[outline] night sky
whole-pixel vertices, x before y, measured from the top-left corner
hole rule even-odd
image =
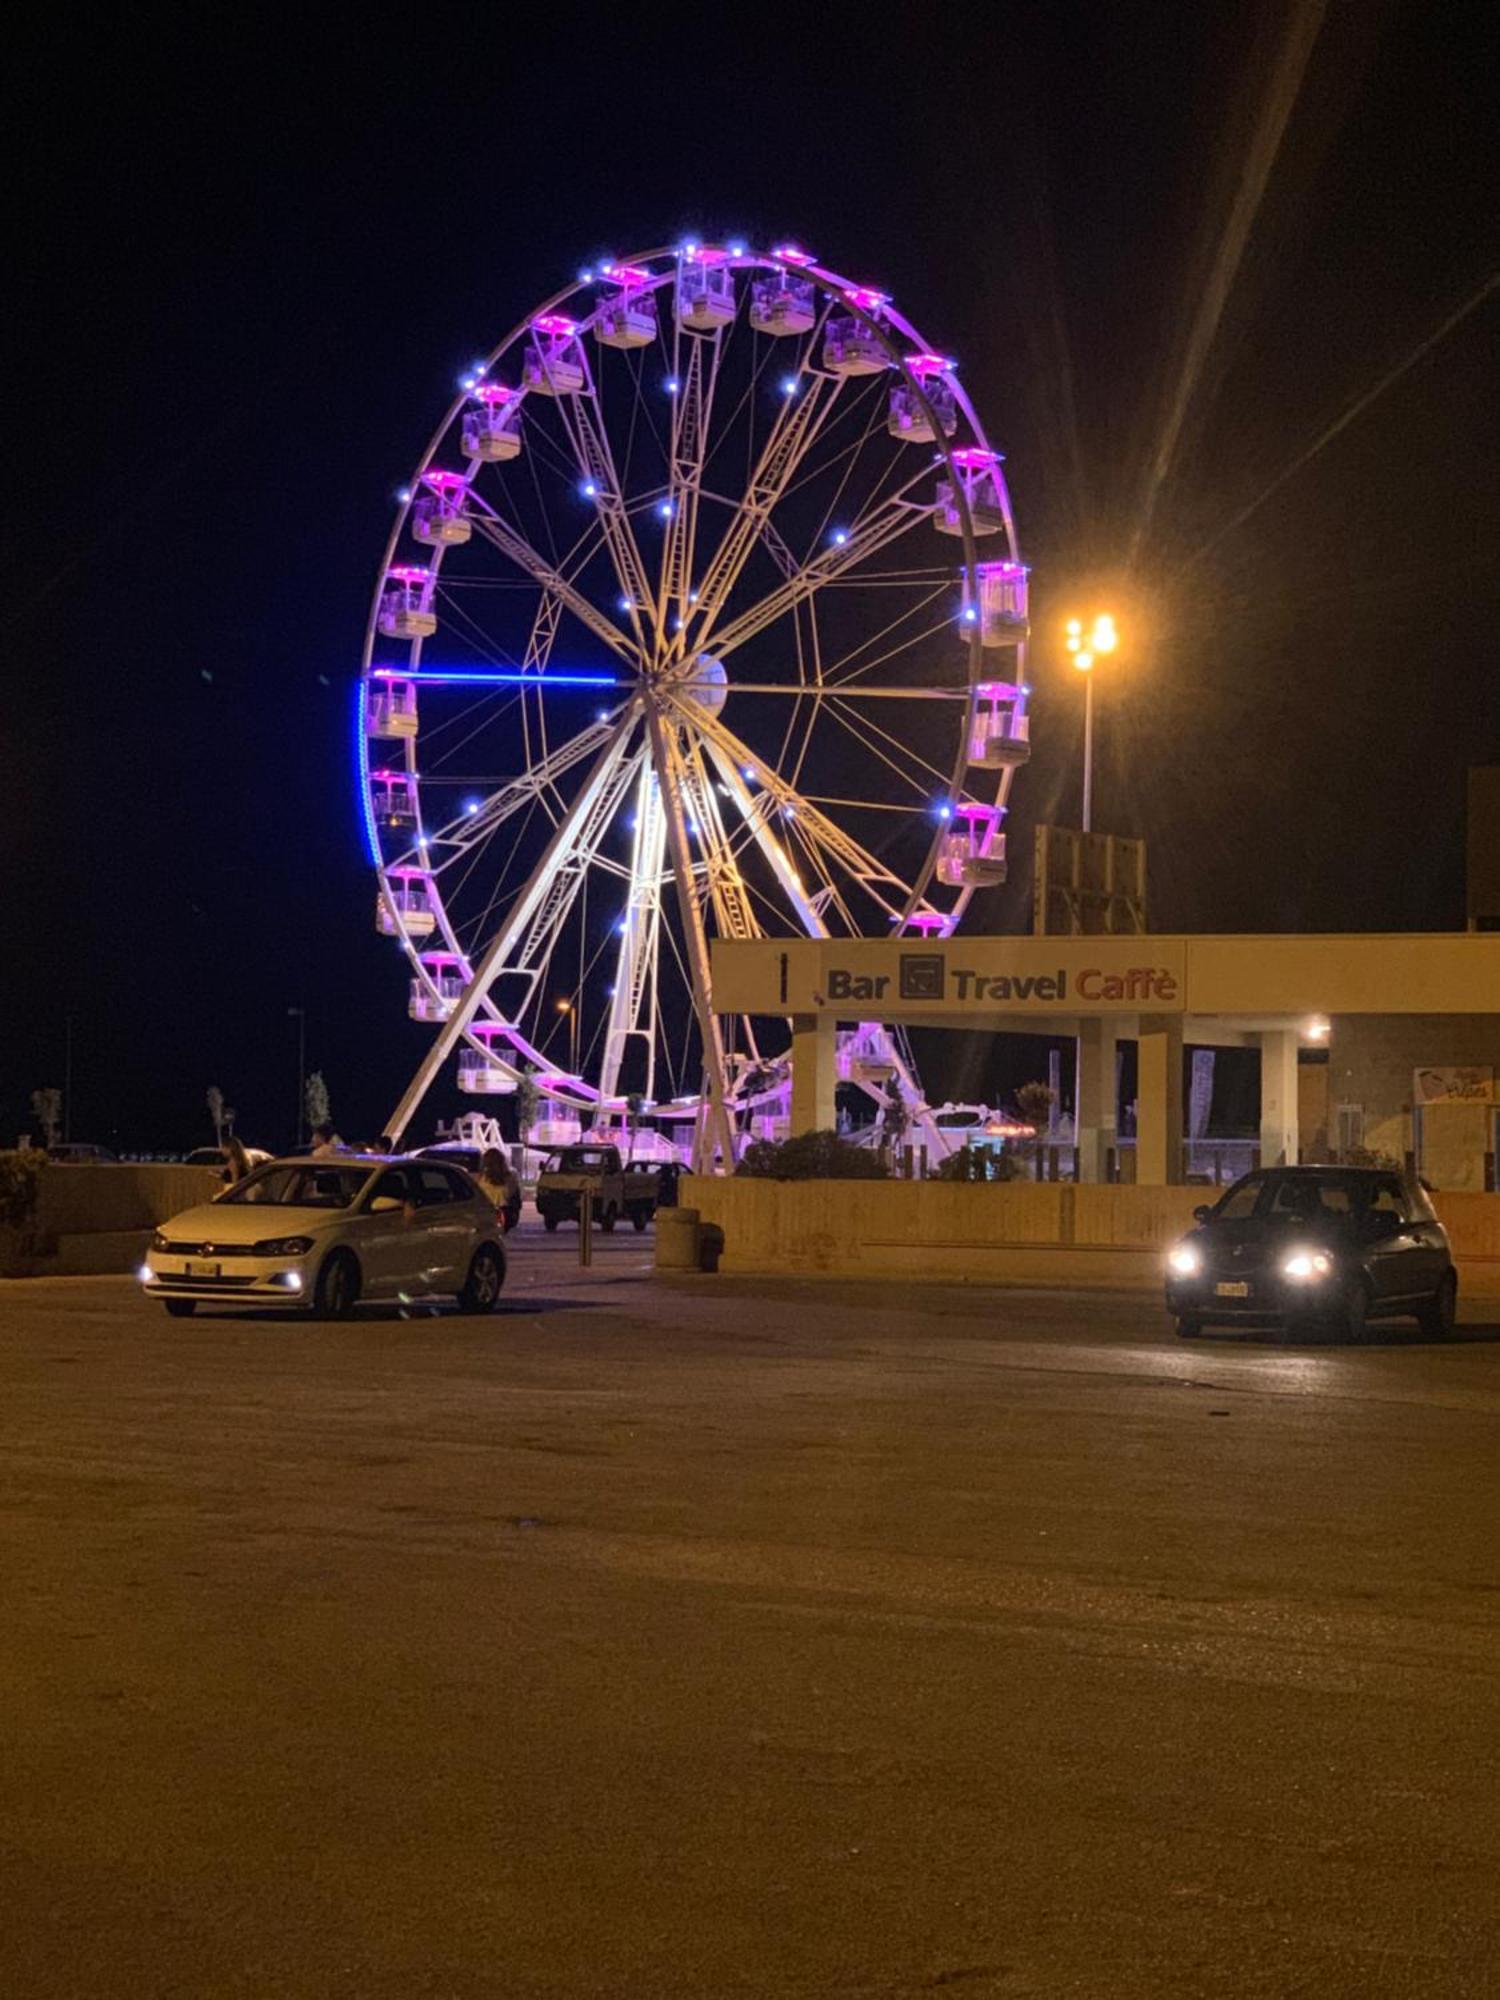
[[[65,1019],[74,1017],[73,1136],[140,1148],[202,1143],[205,1087],[220,1084],[252,1141],[290,1139],[299,1004],[346,1133],[375,1133],[426,1040],[405,1018],[405,961],[376,936],[349,761],[349,691],[392,502],[465,364],[591,257],[698,235],[804,240],[835,269],[881,284],[952,352],[1007,461],[1043,644],[1033,654],[1035,757],[1013,796],[1012,851],[1028,857],[1034,819],[1076,820],[1081,697],[1048,633],[1105,590],[1128,626],[1126,650],[1100,689],[1096,824],[1149,839],[1156,929],[1441,929],[1462,926],[1462,773],[1500,755],[1496,292],[1464,314],[1496,268],[1494,70],[1478,10],[1385,5],[1058,4],[957,10],[686,10],[655,28],[640,9],[411,9],[398,30],[356,11],[231,38],[203,12],[172,25],[34,10],[8,64],[12,258],[5,732],[17,848],[0,1040],[0,1136],[21,1130],[31,1089],[62,1081]],[[953,1052],[952,1092],[992,1096],[1005,1079],[985,1046]],[[1029,865],[983,911],[996,930],[1029,927]]]

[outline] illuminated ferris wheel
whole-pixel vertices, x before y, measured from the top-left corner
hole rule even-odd
[[[365,832],[378,880],[377,922],[410,959],[409,1013],[435,1034],[388,1127],[397,1140],[451,1057],[460,1087],[482,1099],[534,1078],[552,1139],[618,1124],[630,1110],[682,1133],[704,1165],[785,1112],[790,1031],[782,1022],[714,1016],[710,992],[710,938],[951,933],[976,890],[1004,880],[1006,795],[1030,748],[1024,668],[1027,588],[1001,465],[949,360],[880,292],[833,275],[801,248],[695,243],[603,262],[537,309],[467,374],[402,496],[370,616],[359,689],[358,752]],[[872,1021],[842,1037],[841,1071],[924,1117],[920,1088],[899,1035]]]

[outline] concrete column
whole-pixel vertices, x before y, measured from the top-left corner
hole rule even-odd
[[[835,1126],[836,1044],[836,1020],[830,1015],[799,1015],[792,1018],[792,1051],[793,1075],[789,1130],[792,1137],[811,1131],[829,1129]]]
[[[1294,1030],[1263,1031],[1257,1036],[1260,1052],[1260,1158],[1262,1166],[1295,1165],[1299,1158],[1298,1077],[1299,1034]]]
[[[1118,1022],[1115,1016],[1084,1017],[1077,1040],[1077,1072],[1075,1093],[1079,1180],[1096,1184],[1106,1179],[1108,1153],[1117,1146]]]
[[[1137,1185],[1181,1185],[1183,1180],[1183,1044],[1181,1016],[1141,1016],[1138,1036]]]

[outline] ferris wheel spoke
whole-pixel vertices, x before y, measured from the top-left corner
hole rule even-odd
[[[850,527],[843,538],[798,567],[793,575],[718,631],[713,648],[715,656],[721,659],[771,625],[823,587],[846,575],[927,516],[927,509],[906,497],[922,475],[915,475]]]
[[[399,1103],[387,1129],[398,1142],[429,1087],[461,1039],[489,991],[494,976],[532,920],[568,850],[624,758],[628,741],[638,719],[634,708],[616,727],[609,743],[598,758],[568,812],[553,833],[504,922],[479,961]]]
[[[637,772],[629,886],[621,929],[615,976],[606,1023],[600,1075],[601,1100],[608,1102],[617,1098],[621,1071],[630,1041],[639,1037],[645,1043],[645,1098],[655,1096],[656,1018],[659,1004],[658,960],[662,922],[663,869],[666,828],[655,772],[649,756],[644,756]]]
[[[929,796],[933,783],[945,790],[951,781],[951,771],[941,770],[921,756],[909,743],[882,727],[867,716],[854,714],[840,699],[832,699],[828,704],[829,714],[851,735],[874,754],[898,777],[924,799]],[[918,777],[879,746],[877,738],[915,764],[923,775]]]
[[[665,633],[671,613],[681,622],[687,619],[704,468],[720,354],[720,333],[701,333],[677,327],[675,337],[678,360],[673,378],[676,382],[670,442],[668,492],[664,503],[667,513],[656,604],[657,634]],[[686,367],[680,361],[683,342],[686,346]]]
[[[560,569],[543,557],[518,531],[485,504],[485,511],[474,514],[474,525],[496,547],[547,591],[554,593],[566,608],[632,668],[640,664],[640,648],[583,594]]]
[[[708,742],[717,744],[739,772],[754,768],[758,785],[773,800],[779,814],[797,827],[800,835],[836,864],[892,918],[903,913],[912,896],[909,887],[901,878],[759,758],[720,718],[699,710],[691,719]]]
[[[704,764],[702,740],[688,734],[685,740],[684,758],[696,825],[704,858],[705,890],[719,936],[748,940],[761,934],[719,807],[719,800]]]
[[[675,745],[675,718],[655,702],[647,708],[647,723],[666,825],[666,842],[676,884],[681,928],[701,1046],[707,1099],[706,1120],[701,1124],[695,1142],[695,1165],[700,1171],[710,1166],[717,1146],[726,1166],[733,1160],[732,1132],[727,1108],[724,1054],[719,1020],[712,1010],[710,963],[701,910],[694,892],[692,864],[682,798],[682,769]]]
[[[686,637],[679,645],[680,652],[705,646],[723,608],[755,546],[764,535],[774,508],[788,489],[798,469],[832,411],[842,383],[840,379],[815,374],[804,394],[784,400],[747,485],[746,493],[724,533],[699,585],[690,642]]]
[[[583,391],[574,396],[558,399],[558,413],[588,494],[593,503],[622,597],[628,602],[636,643],[643,651],[646,637],[641,618],[651,598],[650,584],[625,501],[593,372],[588,370]]]

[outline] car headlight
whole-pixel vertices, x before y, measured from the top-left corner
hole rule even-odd
[[[1194,1276],[1202,1270],[1202,1258],[1200,1252],[1192,1246],[1184,1244],[1178,1246],[1171,1251],[1168,1259],[1169,1267],[1174,1274],[1181,1276]]]
[[[1334,1259],[1323,1250],[1299,1249],[1291,1252],[1283,1260],[1281,1269],[1284,1276],[1299,1281],[1313,1281],[1325,1277],[1333,1268]]]
[[[304,1235],[279,1239],[272,1239],[254,1243],[249,1254],[258,1257],[302,1256],[312,1248],[312,1240]]]
[[[168,1248],[169,1238],[159,1229],[153,1233],[150,1247],[153,1251],[160,1252],[164,1251]]]

